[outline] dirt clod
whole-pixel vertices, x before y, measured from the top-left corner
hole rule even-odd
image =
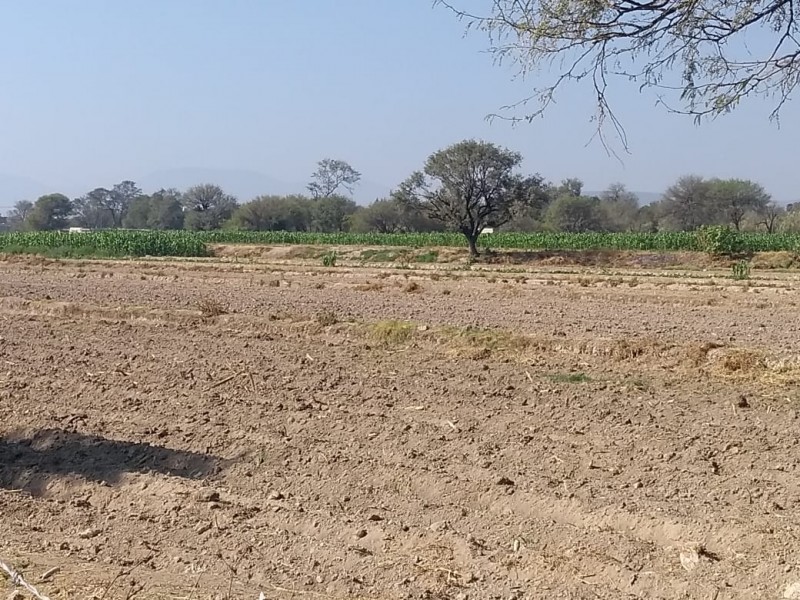
[[[103,533],[103,529],[99,527],[91,527],[81,531],[77,534],[79,538],[84,539],[90,539],[98,536]]]
[[[202,489],[197,493],[196,497],[198,502],[207,503],[211,503],[220,501],[220,494],[216,490],[210,489]]]
[[[195,532],[199,535],[200,535],[210,530],[211,528],[212,527],[210,523],[204,522],[206,523],[199,523],[195,528]]]

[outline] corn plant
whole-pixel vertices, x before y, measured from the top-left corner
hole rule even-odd
[[[740,260],[732,265],[732,278],[736,280],[748,280],[750,277],[750,265],[748,261],[744,260]]]
[[[337,259],[337,253],[334,251],[325,254],[322,258],[322,262],[325,267],[335,267]]]

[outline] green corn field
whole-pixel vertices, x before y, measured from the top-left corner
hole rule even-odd
[[[722,253],[741,252],[788,251],[800,251],[800,234],[737,233],[723,228],[710,228],[696,232],[626,233],[574,233],[552,232],[530,233],[495,233],[479,237],[479,246],[483,248],[530,250],[585,250],[589,249],[663,251],[705,251]],[[268,231],[255,232],[247,231],[220,230],[197,233],[206,243],[251,244],[349,245],[421,247],[467,247],[466,237],[459,233],[405,233],[389,234],[323,233]]]
[[[198,232],[180,231],[152,231],[107,230],[87,232],[17,232],[0,234],[0,252],[50,254],[66,257],[74,256],[123,257],[162,256],[191,257],[208,256],[208,244],[266,244],[389,246],[402,247],[467,247],[466,237],[458,233],[399,233],[395,234],[319,233],[308,232],[215,230]],[[485,249],[552,250],[702,251],[718,254],[729,254],[774,251],[800,252],[800,234],[739,233],[726,228],[717,227],[693,232],[627,233],[568,233],[552,232],[530,233],[494,233],[480,237],[479,246]]]
[[[123,231],[107,230],[73,233],[60,231],[18,232],[0,234],[0,252],[50,254],[66,257],[96,256],[103,257],[113,257],[172,256],[189,257],[204,256],[208,254],[205,242],[199,237],[191,232],[179,231],[172,232],[150,231]]]

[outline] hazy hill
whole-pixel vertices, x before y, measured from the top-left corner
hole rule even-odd
[[[10,210],[17,201],[26,199],[32,201],[42,195],[55,191],[50,189],[46,184],[29,178],[0,173],[0,214]]]

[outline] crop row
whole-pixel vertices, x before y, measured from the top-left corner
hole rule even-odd
[[[0,234],[0,252],[56,253],[65,256],[206,256],[208,244],[273,244],[395,246],[426,247],[432,246],[463,247],[467,245],[466,238],[459,233],[398,233],[394,234],[320,233],[269,231],[257,232],[221,230],[199,232],[177,231],[130,231],[109,230],[77,233],[61,232],[28,232]],[[696,232],[625,233],[497,233],[481,236],[479,246],[483,248],[531,250],[579,250],[592,249],[662,251],[706,251],[719,254],[742,252],[785,251],[800,252],[800,234],[737,233],[722,227]]]
[[[122,231],[99,231],[74,233],[59,231],[19,232],[0,234],[0,252],[22,252],[48,254],[63,256],[104,256],[113,257],[130,256],[134,257],[147,256],[204,256],[208,254],[205,241],[192,232]]]
[[[622,250],[740,252],[785,251],[800,251],[800,234],[737,233],[723,228],[712,228],[708,231],[690,232],[629,233],[596,233],[592,232],[572,233],[494,233],[479,237],[479,246],[485,248],[531,250],[575,250],[598,249]],[[426,247],[430,246],[463,247],[467,245],[466,237],[458,233],[394,233],[390,234],[370,233],[321,233],[270,231],[252,232],[248,231],[219,230],[198,233],[207,243],[254,244],[358,245]]]

